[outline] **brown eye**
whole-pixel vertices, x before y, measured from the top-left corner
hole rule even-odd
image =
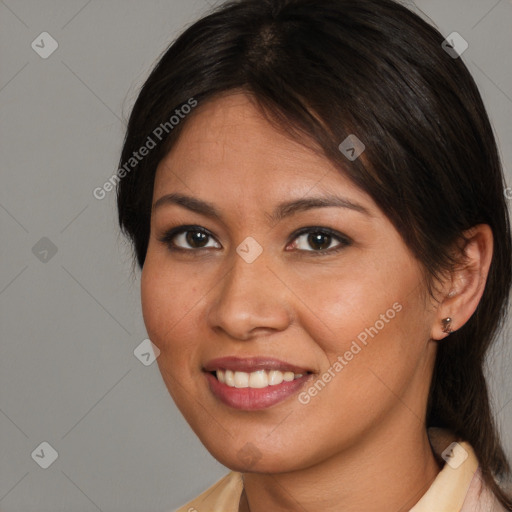
[[[330,245],[332,240],[332,236],[324,233],[310,233],[307,238],[307,241],[313,249],[324,250],[328,249]]]
[[[208,241],[209,235],[206,234],[200,231],[187,231],[185,238],[187,243],[192,247],[197,248],[204,247]]]
[[[221,248],[220,244],[216,242],[212,235],[203,228],[199,226],[182,226],[170,230],[161,237],[160,236],[159,241],[167,245],[170,250],[192,251],[198,249]]]
[[[294,250],[304,251],[313,254],[330,254],[351,245],[352,241],[348,237],[327,228],[303,228],[300,232],[295,234],[292,245]]]

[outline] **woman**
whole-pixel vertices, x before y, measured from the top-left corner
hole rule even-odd
[[[167,388],[193,430],[214,457],[233,471],[179,511],[399,511],[512,510],[512,500],[501,484],[511,474],[491,413],[482,363],[506,311],[511,279],[511,241],[500,162],[489,120],[474,82],[453,46],[447,49],[440,33],[393,0],[244,0],[225,4],[187,29],[162,57],[143,87],[131,114],[121,158],[118,200],[120,226],[132,241],[140,269],[143,317],[149,336],[160,351],[158,363]]]

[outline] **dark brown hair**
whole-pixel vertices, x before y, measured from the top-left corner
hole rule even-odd
[[[494,252],[486,288],[476,312],[462,328],[440,343],[428,401],[427,426],[447,427],[474,447],[486,483],[508,510],[512,510],[512,500],[496,482],[510,478],[510,467],[502,448],[492,414],[484,371],[485,355],[505,317],[511,283],[512,257],[511,238],[502,171],[493,132],[478,89],[461,58],[453,58],[442,47],[443,35],[408,9],[390,0],[242,0],[226,3],[188,28],[165,52],[140,91],[130,117],[120,163],[125,169],[117,191],[119,221],[122,231],[131,239],[139,267],[143,266],[149,239],[152,193],[157,164],[172,147],[188,117],[183,115],[178,122],[168,122],[181,106],[196,100],[199,106],[225,92],[243,90],[251,94],[268,117],[300,141],[313,141],[354,183],[369,194],[394,225],[432,280],[455,265],[450,250],[468,228],[483,223],[491,226],[495,239]],[[367,146],[363,157],[350,162],[337,147],[349,134],[355,134]],[[126,164],[150,139],[157,146],[126,172]]]

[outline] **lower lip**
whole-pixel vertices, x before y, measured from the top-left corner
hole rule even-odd
[[[223,403],[233,408],[243,410],[261,410],[272,406],[285,400],[291,396],[297,393],[304,384],[312,375],[308,374],[289,382],[284,381],[280,384],[263,388],[241,388],[231,387],[219,381],[215,376],[208,372],[205,373],[211,392]]]

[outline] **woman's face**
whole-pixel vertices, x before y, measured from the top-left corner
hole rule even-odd
[[[435,353],[434,343],[429,340],[435,312],[426,297],[421,269],[395,229],[370,197],[338,171],[326,158],[297,143],[271,125],[245,94],[232,94],[203,105],[191,116],[171,153],[160,162],[155,180],[150,240],[142,273],[142,302],[144,319],[150,339],[161,351],[158,362],[165,384],[185,418],[210,452],[224,465],[239,471],[282,472],[308,467],[348,450],[368,440],[422,424]],[[167,232],[184,225],[188,231],[178,231],[162,240]]]

